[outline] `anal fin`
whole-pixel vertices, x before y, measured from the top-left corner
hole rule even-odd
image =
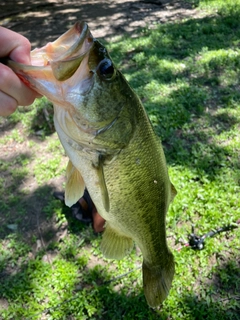
[[[103,254],[106,258],[113,259],[121,259],[131,251],[133,247],[133,241],[131,238],[124,236],[119,233],[114,229],[107,223],[103,236],[101,244],[101,250]]]

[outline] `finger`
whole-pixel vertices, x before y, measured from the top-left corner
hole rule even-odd
[[[1,100],[0,107],[0,116],[7,116],[13,113],[16,109],[18,105],[16,100],[15,99],[0,91],[0,102]]]
[[[8,29],[1,27],[0,28],[0,43],[4,43],[4,46],[0,46],[0,57],[4,57],[9,56],[11,59],[21,63],[30,64],[30,55],[31,45],[28,39],[19,34],[12,31]],[[8,40],[11,39],[11,41]]]
[[[38,96],[37,93],[26,86],[11,69],[4,65],[0,64],[0,87],[2,92],[16,100],[17,104],[20,105],[24,106],[32,104],[35,98]],[[2,106],[2,102],[0,99],[0,103]]]

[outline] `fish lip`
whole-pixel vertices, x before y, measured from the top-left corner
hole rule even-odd
[[[32,57],[38,57],[45,54],[48,61],[60,61],[68,59],[73,59],[84,53],[78,53],[86,39],[90,44],[91,42],[90,47],[87,51],[91,48],[94,40],[86,22],[81,22],[77,21],[71,28],[58,38],[55,41],[47,43],[44,47],[34,49],[31,53]],[[60,46],[61,50],[58,50]],[[46,61],[45,64],[46,66]]]
[[[57,80],[62,81],[66,80],[72,76],[78,68],[80,64],[84,58],[89,52],[92,48],[94,44],[94,39],[90,31],[86,22],[79,22],[79,21],[74,24],[74,26],[54,41],[50,42],[46,45],[40,48],[35,49],[31,53],[32,64],[34,67],[41,68],[48,67],[50,66],[54,75]]]
[[[55,41],[51,44],[57,49],[59,45],[64,45],[69,48],[63,54],[59,56],[56,60],[60,61],[61,60],[71,59],[72,61],[75,57],[76,58],[90,50],[92,46],[93,42],[93,38],[86,22],[79,22],[79,21],[74,24],[74,26],[61,36]],[[90,43],[90,47],[89,47],[83,52],[79,53],[84,43],[84,41],[86,41]],[[65,37],[66,39],[68,41],[65,41]]]

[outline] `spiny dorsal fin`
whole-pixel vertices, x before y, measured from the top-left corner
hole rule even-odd
[[[177,194],[177,191],[173,184],[171,182],[171,199],[170,197],[171,203]]]
[[[67,179],[65,189],[65,204],[70,207],[74,204],[83,196],[85,187],[85,184],[81,175],[79,171],[75,168],[70,160],[69,160],[66,171],[66,177]]]

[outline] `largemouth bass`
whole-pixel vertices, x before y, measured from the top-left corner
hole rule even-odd
[[[144,291],[148,303],[151,307],[155,307],[162,303],[169,293],[174,273],[174,258],[167,245],[165,220],[168,207],[177,192],[170,181],[163,150],[160,142],[154,131],[140,100],[131,88],[124,77],[114,64],[105,47],[96,39],[91,34],[86,23],[76,23],[72,28],[55,41],[31,52],[32,66],[23,65],[9,60],[8,64],[27,85],[48,98],[54,104],[54,122],[57,133],[69,159],[66,173],[65,202],[69,207],[77,202],[86,187],[99,213],[106,221],[105,229],[102,237],[101,248],[105,257],[113,259],[121,259],[133,249],[134,241],[139,247],[143,256],[143,263],[142,267]]]

